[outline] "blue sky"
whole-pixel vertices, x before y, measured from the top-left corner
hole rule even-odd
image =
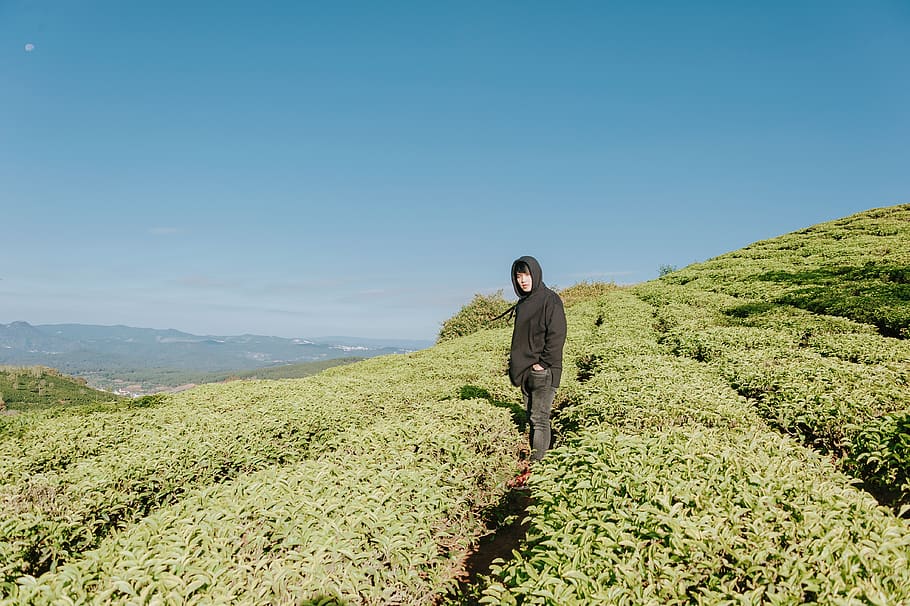
[[[300,337],[335,335],[434,339],[441,323],[478,292],[509,291],[508,272],[513,258],[529,253],[540,259],[546,282],[561,288],[585,279],[632,283],[654,279],[661,264],[683,266],[803,227],[876,207],[910,202],[910,3],[905,1],[713,2],[171,2],[0,0],[0,322],[124,324],[220,335],[250,333]]]

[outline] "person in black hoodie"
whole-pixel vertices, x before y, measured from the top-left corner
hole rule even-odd
[[[529,418],[531,455],[532,461],[539,461],[549,448],[551,439],[550,413],[553,401],[561,380],[563,351],[567,331],[567,327],[563,303],[558,294],[544,284],[540,265],[534,257],[524,255],[512,263],[511,280],[519,301],[516,305],[509,363],[509,376],[513,385],[521,388]]]

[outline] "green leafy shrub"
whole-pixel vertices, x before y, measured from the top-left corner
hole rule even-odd
[[[867,486],[887,499],[897,499],[910,493],[910,410],[899,413],[882,415],[859,427],[849,440],[849,454],[844,465],[855,475],[862,478]]]
[[[661,264],[658,268],[658,276],[663,277],[673,273],[678,270],[678,266],[667,264]]]
[[[471,334],[479,330],[487,328],[501,327],[509,325],[510,319],[506,317],[493,320],[510,308],[510,304],[503,298],[503,291],[500,290],[490,295],[476,294],[473,299],[459,310],[455,315],[444,322],[440,331],[437,342],[442,342]]]
[[[130,406],[136,408],[146,408],[165,404],[167,400],[167,396],[162,393],[146,395],[135,398],[130,401]]]
[[[334,582],[346,588],[331,592],[347,603],[383,603],[381,586],[398,588],[386,598],[409,601],[447,591],[469,546],[485,528],[480,513],[501,497],[506,479],[517,471],[518,436],[509,409],[497,407],[512,394],[499,366],[508,345],[499,337],[479,333],[439,345],[432,350],[372,359],[353,366],[337,367],[303,380],[246,381],[200,386],[138,409],[128,402],[86,415],[77,407],[43,409],[4,419],[0,437],[0,594],[18,596],[0,604],[48,603],[46,596],[105,595],[108,602],[123,603],[133,599],[127,588],[166,601],[230,602],[229,595],[246,603],[301,602],[292,586],[266,597],[240,592],[244,583],[265,593],[271,569],[277,573],[303,549],[297,545],[288,556],[265,562],[274,527],[258,524],[262,495],[272,494],[286,509],[286,523],[294,527],[294,514],[341,494],[364,507],[349,510],[355,521],[380,499],[386,511],[377,525],[390,531],[381,535],[371,523],[344,527],[326,513],[307,559],[316,568],[306,595],[317,595],[318,566],[339,567]],[[227,531],[232,550],[239,536],[248,536],[252,551],[244,557],[245,575],[210,572],[234,564],[211,551],[220,539],[190,545],[177,563],[167,559],[183,536]],[[414,567],[393,566],[376,578],[374,569],[361,567],[377,544],[393,547],[399,558],[412,558]],[[228,508],[237,500],[254,520],[242,529],[221,523],[211,506],[217,493]],[[129,568],[130,580],[106,575],[121,562],[120,540],[130,541]],[[155,524],[173,524],[159,540]],[[482,401],[460,391],[471,384]],[[331,556],[317,546],[338,544]],[[406,495],[401,507],[392,505],[396,495]],[[264,483],[274,486],[273,494],[261,490]],[[250,494],[235,498],[239,485]],[[282,492],[285,481],[298,488]],[[419,547],[410,537],[423,536]],[[206,580],[192,572],[206,571]]]

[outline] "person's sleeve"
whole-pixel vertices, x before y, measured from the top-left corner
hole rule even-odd
[[[567,323],[563,305],[561,299],[555,297],[553,303],[548,309],[547,328],[544,349],[541,356],[541,363],[546,367],[553,367],[562,368],[563,349],[567,334]]]

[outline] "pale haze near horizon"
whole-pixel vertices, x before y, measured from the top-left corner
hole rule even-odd
[[[249,333],[293,337],[332,335],[434,339],[441,323],[479,292],[512,294],[507,274],[513,258],[530,253],[540,259],[546,282],[561,288],[586,279],[632,283],[654,279],[661,265],[685,266],[761,240],[861,211],[910,201],[910,78],[910,5],[904,2],[632,3],[452,3],[191,3],[53,2],[10,0],[0,4],[0,222],[0,322],[121,324],[220,335]]]

